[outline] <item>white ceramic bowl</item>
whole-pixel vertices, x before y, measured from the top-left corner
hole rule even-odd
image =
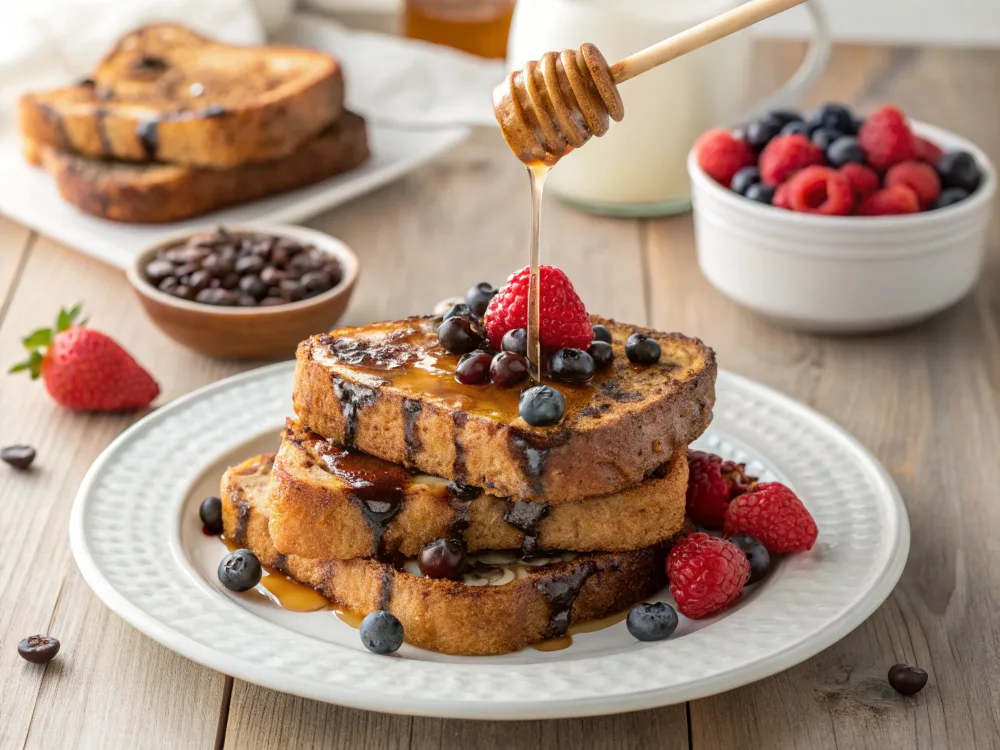
[[[746,307],[786,325],[811,331],[848,333],[890,329],[919,321],[954,304],[969,292],[979,278],[997,179],[994,166],[980,149],[955,134],[914,121],[913,130],[946,150],[967,150],[975,156],[984,174],[981,186],[967,200],[946,208],[913,215],[881,217],[831,217],[788,211],[750,201],[715,182],[699,168],[693,150],[688,157],[699,264],[707,279],[721,292]]]

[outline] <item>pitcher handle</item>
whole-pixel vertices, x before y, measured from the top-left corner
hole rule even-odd
[[[815,82],[824,69],[829,59],[831,50],[831,40],[827,14],[820,3],[815,0],[810,0],[803,5],[809,13],[815,32],[815,39],[811,42],[807,53],[799,67],[794,74],[782,88],[751,107],[738,118],[735,122],[745,122],[758,118],[770,110],[784,108],[801,97]]]

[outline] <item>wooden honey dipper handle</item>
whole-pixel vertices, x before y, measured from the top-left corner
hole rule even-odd
[[[758,22],[801,4],[807,0],[753,0],[629,56],[610,67],[611,77],[617,85],[651,69],[750,26]]]

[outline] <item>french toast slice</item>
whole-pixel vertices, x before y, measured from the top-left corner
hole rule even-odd
[[[551,506],[537,501],[510,501],[428,475],[416,473],[383,460],[335,446],[295,420],[288,420],[273,466],[270,505],[270,537],[280,552],[310,558],[346,559],[364,557],[384,559],[417,555],[423,545],[439,538],[463,538],[470,552],[501,549],[592,551],[624,551],[646,547],[670,539],[683,527],[688,469],[685,452],[673,455],[640,485],[615,494]]]
[[[716,365],[713,351],[698,340],[675,333],[662,333],[592,316],[592,322],[607,325],[612,332],[613,363],[597,373],[590,384],[576,387],[545,380],[566,396],[566,412],[560,423],[549,427],[531,427],[518,414],[519,388],[503,389],[491,384],[474,386],[458,384],[453,374],[459,357],[443,350],[436,336],[441,317],[414,317],[399,321],[341,328],[308,339],[298,346],[293,401],[297,417],[312,430],[344,446],[439,477],[483,488],[493,496],[543,500],[550,505],[618,492],[633,486],[699,436],[711,421]],[[637,330],[655,338],[663,349],[659,363],[647,367],[631,365],[623,349],[628,336]]]
[[[142,162],[154,161],[218,168],[270,161],[287,155],[339,118],[344,106],[344,79],[339,61],[320,51],[286,47],[243,47],[216,43],[177,24],[152,24],[124,35],[84,84],[24,95],[18,104],[21,136],[54,148],[100,158]]]
[[[571,625],[616,614],[660,590],[665,584],[665,559],[670,542],[628,552],[554,556],[537,564],[515,563],[503,566],[480,564],[465,581],[426,578],[409,561],[401,568],[371,559],[319,560],[278,553],[269,534],[269,507],[270,475],[274,454],[256,456],[228,470],[222,479],[221,492],[225,538],[253,552],[263,564],[315,589],[343,609],[362,615],[380,609],[388,610],[403,623],[406,642],[419,647],[456,655],[501,654],[516,651],[532,643],[563,635]]]
[[[119,161],[106,161],[68,153],[43,146],[39,148],[41,162],[53,179],[62,198],[85,212],[110,220],[134,223],[160,223],[178,221],[315,183],[359,166],[370,157],[364,119],[347,111],[333,125],[308,140],[291,154],[270,162],[244,165],[222,170],[163,164],[141,164]]]

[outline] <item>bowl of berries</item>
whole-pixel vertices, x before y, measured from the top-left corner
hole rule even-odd
[[[774,111],[738,131],[714,130],[704,133],[689,154],[688,168],[691,179],[699,266],[711,283],[730,298],[780,323],[805,330],[839,333],[885,330],[917,322],[954,304],[968,293],[980,275],[996,182],[995,168],[982,150],[954,133],[908,119],[899,109],[886,105],[862,120],[842,104],[825,104],[807,116],[794,111]]]

